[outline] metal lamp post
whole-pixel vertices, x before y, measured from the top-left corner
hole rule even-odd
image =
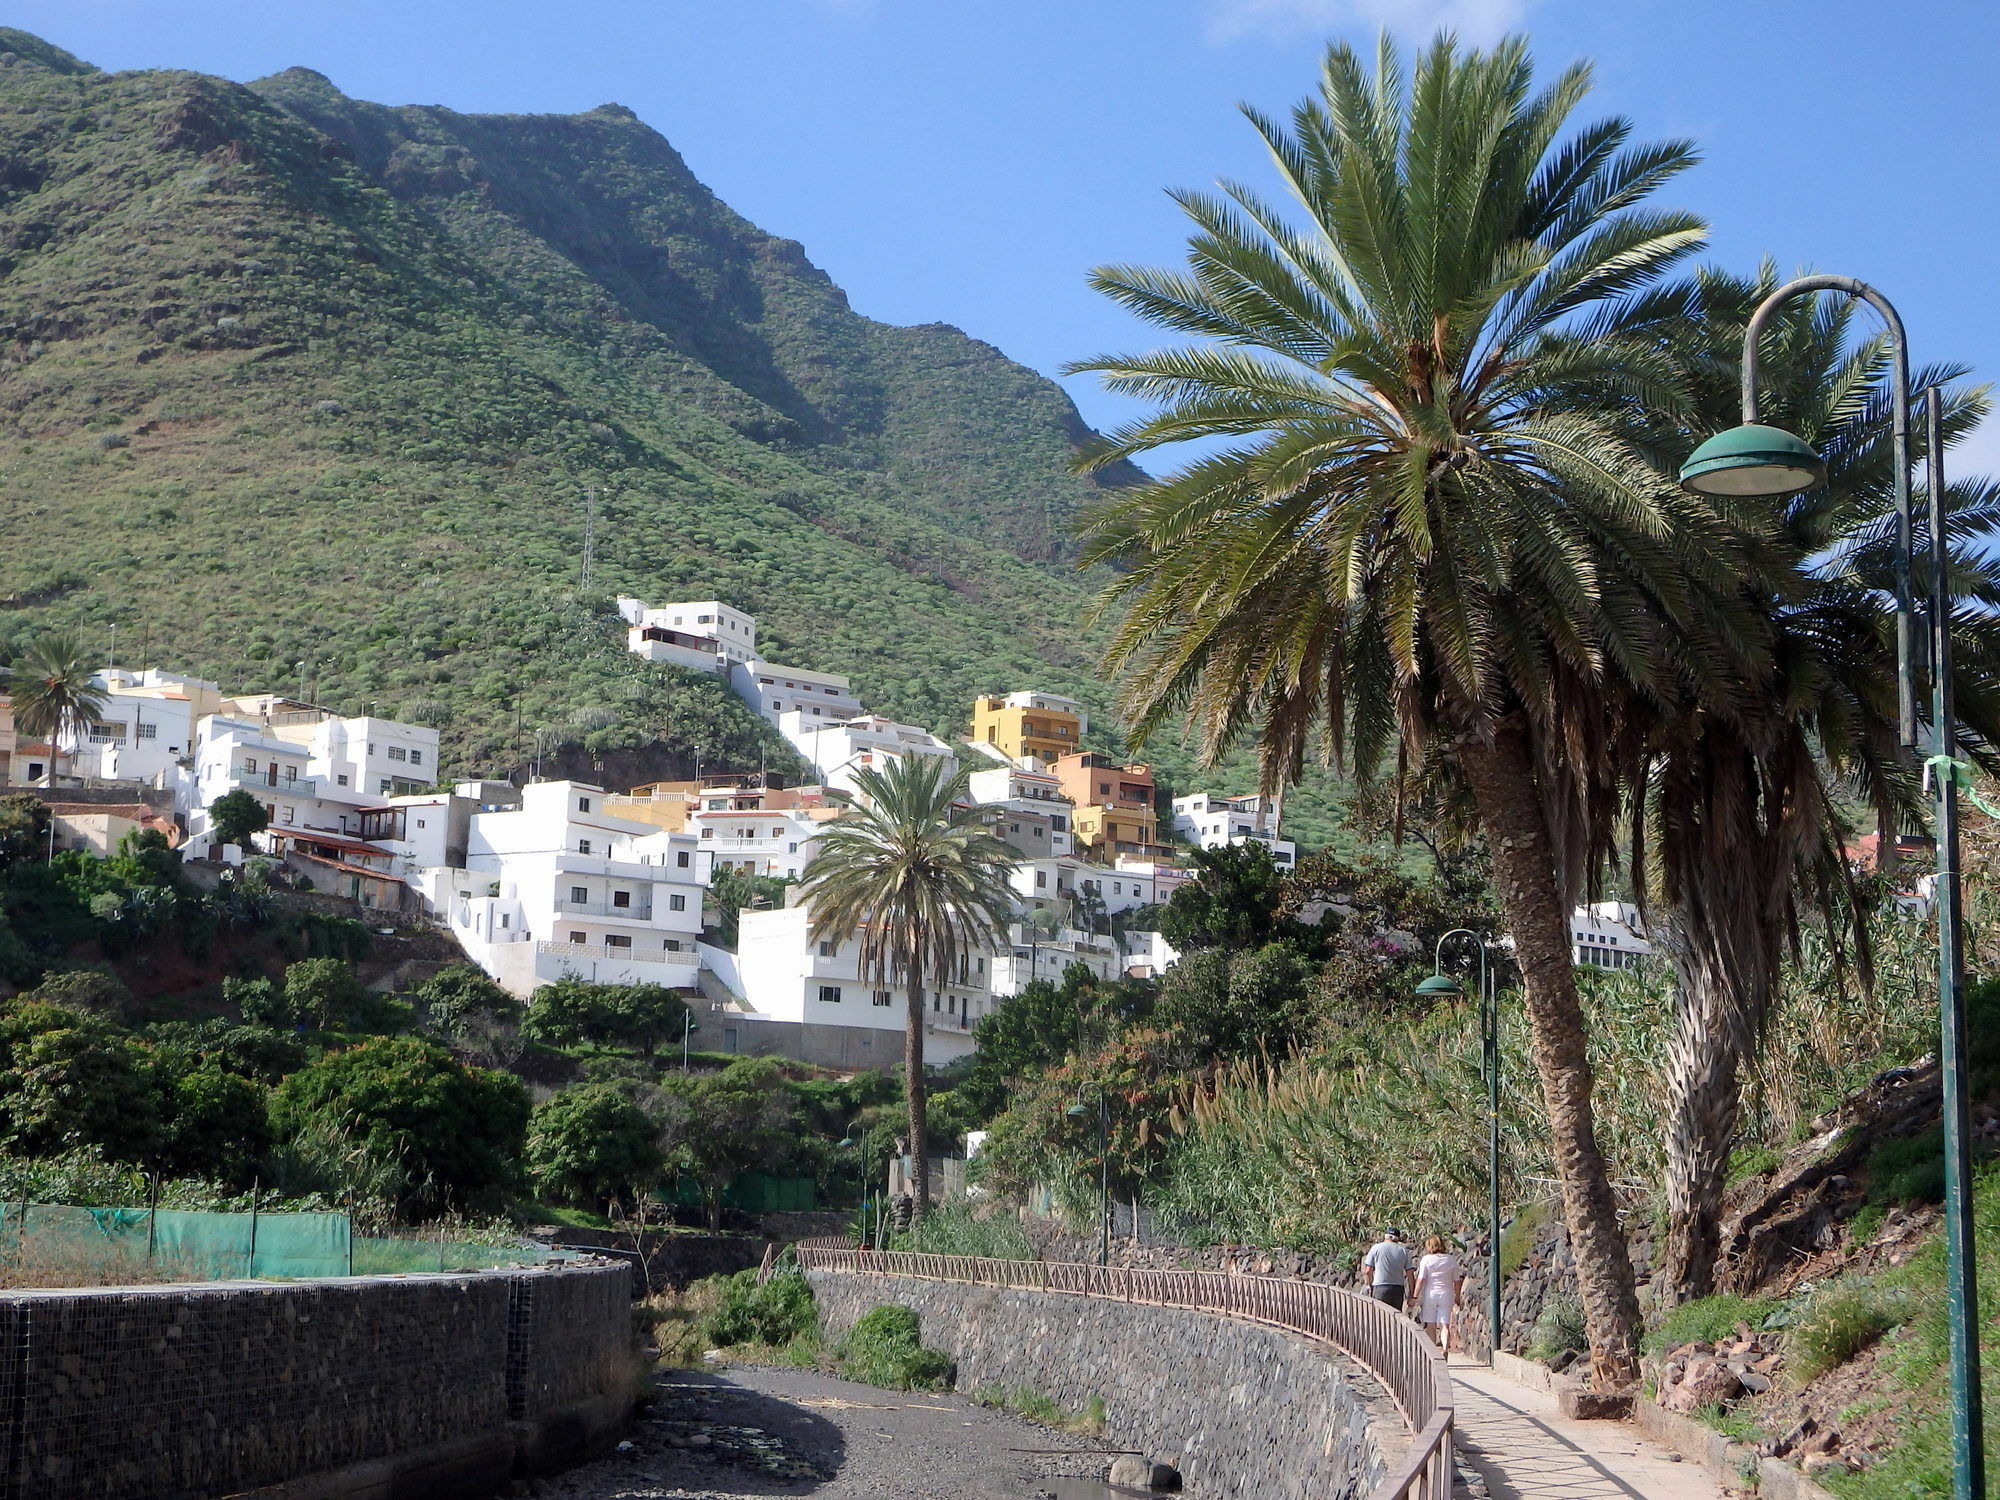
[[[1952,1428],[1954,1445],[1953,1492],[1957,1500],[1983,1500],[1985,1492],[1974,1229],[1970,1171],[1962,935],[1963,921],[1958,854],[1958,789],[1965,765],[1957,759],[1952,684],[1949,567],[1946,545],[1941,392],[1934,386],[1925,392],[1928,542],[1931,565],[1927,606],[1932,697],[1928,769],[1934,777],[1942,1109],[1945,1150]],[[1682,487],[1703,495],[1780,497],[1808,490],[1826,478],[1825,461],[1801,438],[1758,422],[1757,372],[1759,337],[1778,308],[1792,298],[1821,291],[1836,291],[1867,302],[1881,314],[1889,330],[1893,355],[1892,435],[1897,525],[1897,619],[1900,740],[1906,748],[1918,745],[1917,700],[1920,669],[1912,582],[1914,555],[1909,440],[1912,408],[1906,335],[1899,314],[1878,290],[1854,278],[1815,274],[1781,285],[1759,305],[1746,328],[1742,360],[1742,424],[1699,445],[1679,473]]]
[[[1105,1095],[1101,1089],[1097,1092],[1097,1110],[1099,1125],[1100,1189],[1100,1269],[1107,1267],[1110,1231],[1110,1201],[1108,1191],[1108,1118]],[[1080,1102],[1066,1109],[1066,1114],[1073,1118],[1086,1118],[1090,1110]]]
[[[868,1195],[864,1162],[857,1172],[860,1189],[860,1196],[857,1210],[856,1233],[859,1242],[864,1250],[868,1243],[866,1225]],[[857,1143],[851,1134],[842,1138],[837,1144],[837,1149],[846,1150],[855,1148]]]
[[[683,1052],[683,1070],[684,1076],[689,1070],[689,1039],[692,1033],[700,1029],[698,1025],[693,1022],[691,1006],[684,1011]]]
[[[1434,950],[1434,974],[1415,987],[1418,996],[1433,997],[1463,994],[1462,987],[1442,973],[1442,949],[1454,937],[1470,938],[1478,954],[1482,1011],[1483,1064],[1488,1088],[1489,1204],[1489,1288],[1490,1348],[1497,1353],[1501,1340],[1501,1280],[1500,1251],[1501,1227],[1500,1181],[1500,1068],[1497,1003],[1485,939],[1470,929],[1459,928],[1441,935]]]

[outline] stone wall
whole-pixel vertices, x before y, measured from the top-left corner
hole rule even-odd
[[[826,1334],[836,1338],[873,1306],[899,1303],[918,1312],[923,1341],[954,1358],[958,1390],[1026,1386],[1075,1411],[1097,1398],[1105,1404],[1107,1446],[1137,1449],[1180,1468],[1194,1494],[1346,1500],[1367,1494],[1407,1447],[1408,1433],[1386,1391],[1356,1363],[1328,1347],[1266,1325],[1188,1310],[1057,1293],[818,1270],[810,1271]]]
[[[286,1497],[369,1495],[481,1496],[505,1486],[517,1472],[571,1461],[607,1444],[629,1414],[636,1388],[628,1272],[622,1265],[469,1274],[12,1293],[0,1296],[0,1496],[8,1500],[144,1500],[258,1493],[282,1483]]]

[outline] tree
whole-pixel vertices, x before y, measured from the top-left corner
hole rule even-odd
[[[247,851],[251,848],[250,838],[268,826],[269,818],[264,806],[246,789],[240,787],[221,795],[209,808],[211,838],[218,844],[233,844]]]
[[[246,1187],[252,1183],[263,1152],[272,1144],[266,1090],[243,1076],[176,1048],[155,1048],[152,1056],[151,1079],[158,1103],[160,1130],[149,1164],[165,1176],[198,1176]]]
[[[1265,844],[1243,843],[1190,851],[1189,860],[1197,875],[1173,891],[1157,929],[1178,951],[1189,952],[1212,947],[1249,948],[1269,939],[1278,923],[1277,911],[1283,895],[1284,879]]]
[[[655,1127],[647,1115],[618,1089],[606,1084],[588,1084],[566,1089],[534,1108],[527,1130],[527,1164],[538,1188],[553,1201],[603,1207],[610,1199],[622,1197],[629,1201],[657,1178],[663,1159],[654,1139]]]
[[[718,934],[725,945],[733,948],[738,940],[740,913],[743,909],[761,906],[779,906],[783,904],[786,890],[792,882],[784,878],[756,875],[733,868],[723,868],[715,872],[709,885],[710,898],[718,914]]]
[[[1126,1024],[1151,1013],[1157,986],[1146,980],[1099,981],[1081,962],[1066,966],[1060,984],[1033,979],[1014,995],[1003,998],[973,1025],[975,1052],[961,1063],[965,1073],[954,1088],[976,1121],[989,1118],[1005,1107],[1009,1089],[1022,1080],[1044,1073],[1068,1056],[1093,1049]]]
[[[51,818],[47,805],[37,797],[22,793],[0,798],[0,869],[42,858],[48,853],[48,831]]]
[[[46,631],[31,642],[7,673],[16,728],[31,736],[46,737],[58,756],[65,746],[78,747],[88,725],[98,722],[110,699],[106,691],[95,684],[90,657],[72,634]]]
[[[735,1061],[717,1073],[685,1077],[670,1073],[640,1099],[655,1125],[655,1139],[666,1165],[694,1179],[701,1188],[711,1228],[720,1228],[722,1192],[740,1172],[774,1165],[796,1148],[799,1129],[798,1106],[781,1066],[771,1059],[745,1059]]]
[[[601,1046],[631,1046],[650,1062],[661,1042],[681,1033],[688,1011],[687,1003],[670,988],[656,984],[622,985],[593,983],[572,976],[550,982],[533,991],[522,1028],[529,1037],[559,1047],[586,1042]]]
[[[342,1134],[377,1157],[398,1163],[411,1186],[401,1207],[407,1212],[434,1212],[488,1198],[514,1185],[530,1110],[526,1087],[516,1076],[462,1065],[440,1044],[414,1037],[378,1037],[326,1055],[286,1078],[274,1093],[270,1119],[280,1139],[292,1139],[316,1129]]]
[[[1140,737],[1185,714],[1211,757],[1254,732],[1267,791],[1296,777],[1314,744],[1371,775],[1386,761],[1430,763],[1469,791],[1516,951],[1599,1384],[1636,1379],[1637,1295],[1592,1112],[1592,1076],[1570,950],[1568,913],[1615,837],[1623,688],[1693,669],[1727,680],[1742,667],[1723,625],[1740,616],[1729,591],[1740,538],[1724,518],[1670,484],[1610,413],[1655,398],[1675,372],[1653,343],[1627,335],[1605,302],[1643,288],[1702,242],[1698,218],[1637,205],[1695,159],[1685,141],[1629,148],[1630,124],[1611,118],[1557,143],[1591,76],[1578,64],[1536,93],[1523,41],[1468,52],[1442,36],[1408,70],[1385,38],[1373,75],[1345,44],[1327,50],[1319,91],[1281,123],[1250,110],[1304,225],[1242,186],[1175,196],[1194,223],[1186,270],[1102,267],[1094,283],[1122,305],[1198,344],[1081,362],[1119,392],[1160,401],[1164,409],[1111,435],[1087,461],[1098,466],[1192,439],[1210,449],[1162,480],[1118,490],[1092,511],[1085,559],[1121,568],[1105,599],[1124,611],[1106,663],[1123,678],[1122,704]],[[1697,653],[1670,635],[1693,620],[1718,627]]]
[[[1759,500],[1768,547],[1743,592],[1772,641],[1771,667],[1742,713],[1721,715],[1687,699],[1665,702],[1645,743],[1635,844],[1657,905],[1654,925],[1675,968],[1675,1033],[1669,1050],[1665,1242],[1659,1281],[1672,1301],[1712,1293],[1724,1187],[1740,1114],[1742,1081],[1807,910],[1837,924],[1860,907],[1844,849],[1851,835],[1844,793],[1866,797],[1887,833],[1921,820],[1921,791],[1897,740],[1893,530],[1894,456],[1887,429],[1887,340],[1851,341],[1851,302],[1805,298],[1782,307],[1763,337],[1765,417],[1811,441],[1828,459],[1827,485],[1802,496]],[[2000,597],[2000,566],[1979,546],[2000,519],[2000,483],[1955,484],[1946,498],[1957,609],[1953,634],[1962,750],[1993,764],[2000,733],[2000,694],[1994,690],[2000,635],[1990,608]],[[1738,362],[1745,324],[1779,279],[1768,264],[1755,278],[1706,271],[1650,297],[1644,307],[1680,367],[1698,431],[1715,431],[1739,420]],[[1982,420],[1989,404],[1977,393],[1947,397],[1945,441],[1958,441]],[[1684,425],[1677,410],[1654,417],[1660,449],[1671,456]],[[1962,369],[1919,370],[1916,387],[1948,384]],[[1866,920],[1846,923],[1867,961]]]
[[[476,1020],[485,1019],[501,1022],[519,1022],[523,1009],[522,1004],[475,964],[461,963],[448,966],[422,984],[415,992],[432,1024],[448,1035],[457,1035]]]
[[[1207,950],[1188,955],[1165,974],[1148,1025],[1174,1040],[1179,1056],[1189,1065],[1202,1065],[1265,1054],[1277,1059],[1288,1055],[1311,1036],[1314,1021],[1310,987],[1311,970],[1295,951],[1280,942],[1246,950]]]
[[[145,1162],[160,1142],[160,1119],[145,1052],[132,1038],[104,1019],[44,1001],[14,1001],[0,1015],[0,1146],[19,1156],[51,1155],[78,1145],[95,1146],[112,1160]]]
[[[924,1062],[925,987],[963,983],[971,957],[997,949],[1013,899],[1006,878],[1021,856],[989,830],[986,815],[970,803],[969,774],[943,757],[913,756],[889,760],[886,769],[861,768],[854,777],[860,803],[826,826],[802,882],[812,901],[811,931],[814,939],[842,945],[859,938],[859,971],[880,984],[902,983],[907,993],[905,1071],[917,1214],[927,1210],[929,1181]]]

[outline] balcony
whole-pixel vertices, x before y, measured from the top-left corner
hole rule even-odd
[[[610,903],[586,901],[582,902],[558,899],[553,903],[557,912],[604,918],[651,921],[654,909],[650,901],[620,905]]]
[[[574,961],[601,961],[693,969],[697,967],[698,960],[696,952],[690,948],[679,952],[585,943],[580,944],[539,939],[536,944],[537,953]]]
[[[317,796],[318,779],[309,777],[283,778],[263,771],[251,772],[238,768],[230,768],[226,778],[236,785],[257,790],[277,791],[303,796]]]

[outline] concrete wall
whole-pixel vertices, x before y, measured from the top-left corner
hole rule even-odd
[[[517,1474],[570,1462],[608,1445],[629,1414],[636,1388],[629,1273],[623,1265],[472,1274],[15,1293],[0,1295],[0,1495],[7,1500],[142,1500],[281,1493],[289,1500],[338,1495],[380,1500],[489,1495]]]
[[[1406,1449],[1408,1434],[1387,1392],[1355,1363],[1328,1347],[1272,1327],[1200,1312],[1064,1294],[817,1270],[810,1273],[827,1335],[837,1338],[873,1306],[899,1303],[918,1312],[923,1342],[957,1361],[956,1388],[967,1393],[984,1386],[1029,1387],[1076,1411],[1096,1396],[1106,1405],[1107,1446],[1134,1448],[1181,1468],[1190,1486],[1205,1494],[1345,1500],[1367,1494]]]

